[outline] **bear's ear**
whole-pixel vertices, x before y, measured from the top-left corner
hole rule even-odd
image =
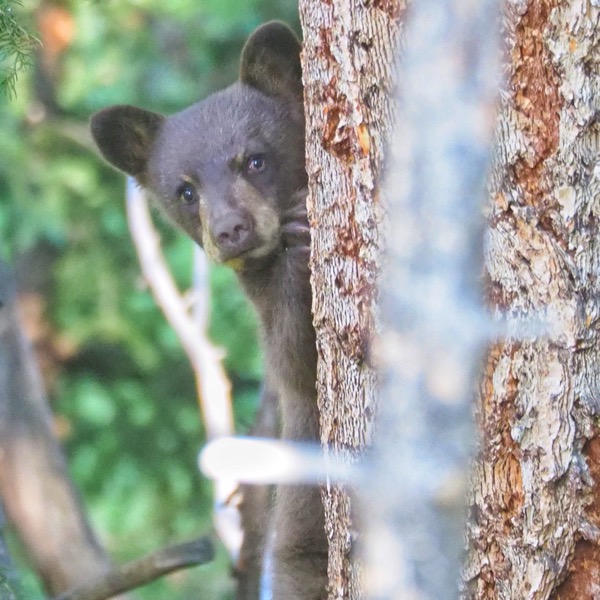
[[[292,30],[283,23],[274,21],[265,24],[256,29],[247,41],[243,49],[241,57],[240,80],[244,83],[259,90],[269,96],[287,96],[291,94],[297,98],[302,98],[302,75],[300,58],[301,46],[300,42]]]
[[[152,148],[164,119],[162,115],[132,106],[124,105],[117,105],[99,111],[92,116],[90,125],[92,135],[103,157],[115,167],[134,177],[141,183],[145,181],[146,168]]]

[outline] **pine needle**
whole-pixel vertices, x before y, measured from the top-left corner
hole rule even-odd
[[[0,92],[5,93],[10,99],[16,95],[16,83],[19,73],[32,64],[31,52],[33,48],[40,42],[29,33],[20,23],[15,13],[15,6],[21,6],[20,0],[0,0]]]

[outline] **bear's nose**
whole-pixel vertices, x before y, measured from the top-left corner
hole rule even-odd
[[[229,213],[220,219],[215,225],[214,234],[215,240],[221,250],[229,253],[236,250],[243,251],[245,243],[249,237],[251,227],[248,218],[238,213]]]

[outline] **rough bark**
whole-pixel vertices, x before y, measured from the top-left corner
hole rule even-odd
[[[0,492],[9,520],[17,530],[37,573],[41,577],[48,592],[55,594],[106,572],[110,565],[107,556],[92,532],[67,471],[65,461],[52,429],[51,415],[46,402],[40,376],[30,349],[21,329],[17,310],[14,283],[6,266],[0,263]]]
[[[476,599],[597,599],[600,567],[600,466],[598,418],[599,408],[599,271],[600,261],[598,196],[600,175],[597,167],[600,47],[599,10],[596,3],[577,0],[525,0],[507,3],[503,21],[507,47],[507,77],[497,130],[496,154],[491,176],[486,251],[487,298],[494,312],[522,318],[544,314],[548,333],[529,339],[506,339],[491,346],[485,364],[476,413],[482,432],[480,457],[475,467],[468,534],[470,547],[465,573],[464,597]]]
[[[370,442],[375,407],[376,377],[369,360],[369,343],[375,327],[376,285],[379,269],[381,202],[379,185],[386,143],[392,123],[391,81],[402,0],[325,2],[300,0],[300,14],[304,33],[303,70],[305,97],[307,170],[309,178],[308,214],[312,232],[311,264],[313,293],[313,319],[317,334],[318,365],[317,384],[321,417],[321,440],[327,452],[351,460]],[[362,596],[359,569],[351,560],[352,543],[355,537],[350,496],[343,488],[327,484],[323,492],[329,548],[329,598],[358,598]]]

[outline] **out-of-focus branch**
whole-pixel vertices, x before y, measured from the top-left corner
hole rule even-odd
[[[177,289],[160,249],[159,237],[153,225],[145,194],[129,179],[127,190],[127,213],[129,226],[144,276],[159,306],[178,336],[189,358],[195,375],[203,421],[209,439],[232,434],[234,429],[231,402],[231,387],[221,363],[223,353],[211,344],[206,335],[205,330],[192,315],[186,302]],[[238,556],[242,538],[238,509],[231,503],[237,489],[237,482],[219,480],[215,484],[215,526],[220,537],[232,556]]]
[[[161,549],[141,558],[116,567],[105,575],[58,596],[54,600],[105,600],[123,592],[131,590],[151,582],[166,574],[179,570],[203,564],[211,560],[214,555],[213,545],[209,538],[204,537],[185,543],[171,546]]]
[[[482,261],[482,195],[489,160],[498,85],[497,1],[485,0],[474,3],[469,0],[422,0],[411,4],[403,68],[400,119],[394,146],[393,176],[389,184],[390,207],[389,266],[382,279],[383,334],[379,342],[379,355],[384,367],[380,420],[371,471],[363,489],[367,527],[368,587],[372,600],[395,598],[444,600],[457,598],[461,556],[464,544],[464,511],[468,462],[475,438],[471,412],[472,383],[482,345],[492,329],[481,307],[479,283]]]
[[[52,428],[52,419],[34,357],[22,330],[16,304],[15,284],[8,268],[0,262],[0,492],[9,520],[16,529],[36,570],[50,593],[55,594],[106,572],[110,567],[109,559],[93,534],[68,473],[63,455]]]

